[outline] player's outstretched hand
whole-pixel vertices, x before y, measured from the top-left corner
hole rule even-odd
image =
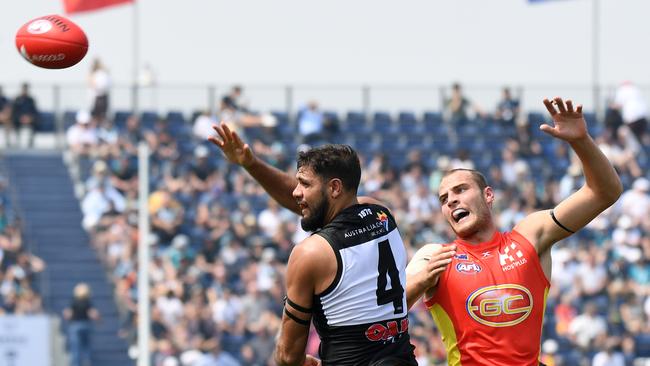
[[[577,105],[574,110],[573,102],[570,100],[563,101],[561,97],[556,97],[551,100],[545,98],[543,102],[551,116],[553,120],[553,126],[546,124],[540,125],[540,130],[552,136],[569,142],[581,139],[588,136],[586,122],[582,113],[582,105]]]
[[[229,162],[237,164],[246,168],[253,164],[255,160],[255,157],[251,148],[248,144],[244,143],[235,131],[231,131],[227,124],[223,122],[212,126],[219,136],[211,136],[207,139],[220,148]]]

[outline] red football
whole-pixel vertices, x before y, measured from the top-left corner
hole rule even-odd
[[[16,46],[21,55],[28,61],[37,66],[50,69],[60,69],[70,67],[81,61],[88,51],[88,41],[86,35],[80,27],[68,19],[58,15],[47,15],[29,21],[19,29],[16,35]]]

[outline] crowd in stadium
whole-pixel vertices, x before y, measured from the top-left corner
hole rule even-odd
[[[582,170],[565,145],[536,130],[544,118],[542,114],[520,112],[518,100],[506,89],[497,107],[489,112],[471,103],[456,84],[442,113],[427,113],[421,117],[406,112],[399,115],[323,112],[315,101],[308,104],[294,117],[281,112],[268,115],[253,113],[239,103],[240,88],[223,98],[218,113],[198,113],[186,122],[184,115],[116,114],[114,120],[97,111],[77,113],[67,133],[69,163],[81,171],[83,224],[115,283],[115,295],[123,321],[121,335],[136,345],[137,223],[137,143],[145,140],[152,150],[149,207],[152,231],[149,243],[153,253],[150,265],[154,365],[272,365],[272,353],[283,307],[285,265],[293,245],[309,234],[301,231],[298,217],[278,206],[243,170],[228,163],[206,139],[219,118],[230,122],[260,157],[282,170],[293,171],[296,150],[327,142],[347,142],[359,151],[362,158],[361,194],[377,197],[391,206],[411,255],[424,243],[447,243],[453,236],[442,217],[436,192],[443,172],[456,167],[477,168],[485,174],[497,197],[495,208],[501,230],[509,229],[529,212],[552,207],[582,184]],[[632,365],[635,358],[650,357],[650,183],[647,172],[650,165],[648,136],[628,127],[614,104],[599,124],[593,115],[587,115],[591,134],[616,168],[626,189],[620,200],[583,230],[557,246],[553,252],[552,286],[547,298],[541,361],[548,365],[576,365],[620,358],[622,365]],[[5,184],[0,185],[0,295],[3,312],[30,313],[41,311],[40,298],[32,291],[31,276],[45,265],[21,248],[20,222],[12,217]],[[444,365],[446,351],[429,312],[421,302],[410,312],[410,331],[420,365]],[[317,354],[319,339],[313,332],[308,347],[309,354]]]
[[[38,257],[30,253],[23,240],[21,227],[22,223],[12,203],[10,189],[4,170],[0,166],[0,315],[5,314],[27,315],[43,313],[42,300],[37,290],[38,286],[36,275],[45,269],[45,263]]]

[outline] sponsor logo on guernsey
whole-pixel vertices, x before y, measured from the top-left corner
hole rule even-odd
[[[376,342],[390,343],[396,340],[400,336],[408,331],[408,327],[409,323],[408,318],[403,318],[399,323],[399,325],[397,321],[390,321],[383,323],[376,323],[369,326],[365,332],[365,336],[369,341]]]
[[[379,222],[383,224],[385,230],[388,231],[388,227],[389,223],[387,214],[382,211],[381,211],[377,213],[377,218]]]
[[[524,256],[523,252],[520,250],[515,242],[511,242],[510,246],[506,246],[503,253],[499,253],[499,261],[503,271],[509,271],[523,265],[527,263],[527,260]]]
[[[373,237],[385,234],[389,231],[389,222],[387,214],[381,211],[377,215],[377,219],[378,221],[371,224],[365,226],[352,229],[344,233],[344,238],[350,238],[360,234],[369,233]],[[359,218],[363,218],[372,213],[372,210],[367,208],[362,210],[358,213]]]
[[[468,258],[467,254],[456,254],[455,257],[456,259],[463,260],[467,260]]]
[[[470,274],[477,273],[481,271],[481,267],[477,264],[473,262],[460,262],[455,267],[458,272],[466,274]]]
[[[482,253],[482,258],[488,258],[492,256],[492,255],[490,251],[487,251]]]
[[[466,305],[466,309],[471,318],[481,324],[492,327],[507,327],[516,325],[527,319],[531,313],[533,308],[533,298],[531,293],[526,287],[516,284],[504,284],[483,287],[476,290],[467,298]]]

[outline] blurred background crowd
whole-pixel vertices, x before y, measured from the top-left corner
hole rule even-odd
[[[443,111],[418,114],[406,111],[396,114],[322,110],[317,101],[308,102],[295,116],[283,112],[259,113],[243,103],[241,86],[224,95],[218,108],[188,116],[173,112],[110,113],[108,92],[99,93],[91,109],[66,115],[66,160],[74,178],[84,218],[82,223],[110,275],[121,318],[120,335],[135,346],[137,339],[137,204],[138,197],[137,144],[143,140],[151,147],[150,194],[148,201],[152,232],[149,242],[153,253],[150,263],[154,366],[191,365],[272,365],[271,355],[282,312],[286,263],[293,245],[309,234],[300,230],[299,217],[278,206],[242,168],[229,164],[207,140],[216,121],[227,120],[260,157],[282,170],[294,172],[296,151],[327,142],[348,143],[360,153],[363,171],[359,194],[380,198],[393,211],[411,256],[423,243],[445,243],[454,238],[441,214],[436,192],[443,172],[459,166],[483,171],[497,195],[494,211],[501,230],[509,230],[529,212],[553,207],[581,185],[583,178],[579,163],[565,144],[541,133],[536,127],[548,119],[544,114],[521,110],[517,97],[506,87],[498,105],[488,108],[472,103],[459,84],[452,85]],[[547,299],[541,361],[548,365],[633,365],[635,360],[650,357],[650,167],[650,142],[646,131],[647,111],[636,88],[630,83],[623,84],[601,117],[586,112],[590,132],[620,174],[626,190],[620,200],[583,230],[553,248],[553,283]],[[31,280],[46,264],[21,249],[20,220],[13,215],[4,184],[0,184],[0,299],[4,313],[31,313],[41,311],[39,297],[32,291]],[[433,320],[421,302],[410,313],[411,335],[420,365],[446,365],[444,347]],[[22,126],[18,118],[1,119],[8,134]],[[307,352],[317,355],[318,337],[312,332]]]

